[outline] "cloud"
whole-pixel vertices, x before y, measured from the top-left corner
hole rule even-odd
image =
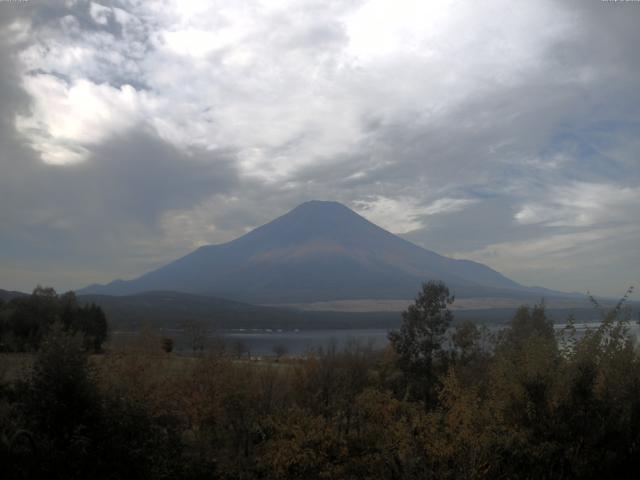
[[[465,2],[438,0],[428,2],[363,0],[358,2],[278,1],[209,2],[61,1],[0,3],[0,110],[0,196],[0,283],[15,288],[36,282],[54,259],[65,287],[139,273],[201,244],[227,241],[311,198],[340,200],[388,229],[442,253],[464,253],[532,283],[570,283],[584,278],[589,256],[610,259],[597,289],[616,293],[629,278],[626,261],[608,254],[613,247],[635,251],[630,243],[616,242],[616,231],[634,239],[639,180],[640,59],[634,50],[640,39],[633,5],[592,2]],[[543,247],[587,241],[590,250],[561,275],[537,267],[572,258],[567,249],[546,255]],[[29,262],[29,266],[15,283],[17,264]],[[509,258],[520,266],[509,270]]]
[[[42,159],[47,163],[60,165],[82,161],[90,154],[88,147],[92,145],[99,145],[113,136],[127,131],[136,126],[143,108],[142,104],[147,103],[146,96],[138,92],[129,85],[123,85],[119,88],[114,88],[106,84],[97,85],[82,78],[70,85],[55,76],[46,74],[40,74],[24,77],[23,87],[33,100],[30,116],[16,116],[16,130],[29,139],[34,149],[40,152]]]
[[[425,226],[425,218],[434,215],[443,214],[460,211],[470,204],[475,203],[473,199],[440,198],[427,205],[422,205],[412,198],[390,198],[378,196],[368,201],[357,201],[354,205],[357,210],[371,221],[398,234],[402,234],[417,230]]]
[[[594,291],[596,285],[608,295],[621,296],[628,286],[638,284],[637,267],[640,261],[640,228],[631,224],[616,228],[598,228],[585,231],[551,234],[527,240],[489,244],[477,250],[453,253],[455,257],[489,262],[503,273],[519,278],[525,284],[538,285],[541,278],[545,279],[544,287],[557,289],[561,291],[577,291],[581,292]]]
[[[555,185],[538,195],[536,199],[524,204],[515,215],[516,221],[522,224],[541,224],[558,227],[569,226],[599,226],[609,224],[623,224],[634,221],[637,217],[637,207],[640,203],[640,187],[623,187],[613,184],[601,184],[578,182],[571,182],[564,185]]]

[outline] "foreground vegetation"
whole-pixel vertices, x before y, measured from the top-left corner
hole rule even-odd
[[[0,463],[7,478],[155,478],[302,479],[523,478],[631,478],[640,465],[640,354],[630,333],[622,301],[603,316],[600,326],[579,336],[571,326],[557,335],[542,305],[521,308],[504,331],[493,336],[469,323],[459,325],[451,335],[446,334],[452,318],[447,306],[453,301],[444,285],[430,282],[403,316],[402,329],[390,334],[390,347],[381,353],[353,344],[342,351],[324,350],[303,359],[256,364],[240,362],[220,348],[194,358],[177,357],[162,350],[162,343],[152,336],[141,336],[136,345],[89,358],[84,336],[55,322],[47,331],[28,375],[5,379],[0,388]]]

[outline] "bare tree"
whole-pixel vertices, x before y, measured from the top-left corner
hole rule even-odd
[[[202,322],[194,320],[189,320],[185,322],[184,327],[185,331],[194,355],[201,354],[204,352],[206,339],[206,331]]]
[[[285,345],[281,344],[275,344],[272,349],[273,352],[276,357],[276,361],[279,361],[281,357],[285,356],[289,353],[288,349]]]
[[[243,354],[247,353],[247,356],[250,356],[250,351],[246,343],[243,339],[238,338],[234,343],[233,346],[233,350],[239,360],[243,355]]]

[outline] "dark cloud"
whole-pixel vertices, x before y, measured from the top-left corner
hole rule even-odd
[[[15,128],[15,115],[28,111],[31,99],[22,88],[13,50],[5,44],[0,50],[0,61],[5,67],[0,72],[0,145],[0,225],[0,265],[8,266],[0,276],[2,283],[25,289],[39,277],[52,278],[47,270],[53,263],[58,270],[59,286],[72,287],[79,269],[94,272],[104,268],[107,277],[120,271],[131,272],[127,264],[133,257],[143,265],[150,260],[177,253],[175,249],[162,243],[161,217],[169,209],[188,208],[212,194],[225,194],[237,188],[238,178],[232,151],[207,151],[194,147],[185,153],[143,129],[132,129],[94,147],[90,156],[84,163],[62,166],[43,163],[38,152],[32,149]],[[64,7],[49,8],[34,17],[42,20],[65,14]],[[27,270],[34,269],[31,277],[13,282],[16,268]],[[2,18],[4,26],[22,17],[18,14]],[[154,247],[153,239],[161,240]]]
[[[15,246],[22,251],[22,259],[38,253],[33,250],[46,249],[47,254],[71,258],[84,252],[89,258],[98,252],[104,256],[126,254],[140,233],[152,238],[162,235],[159,222],[163,213],[171,209],[188,208],[212,194],[228,193],[238,186],[232,155],[214,152],[192,152],[186,155],[157,138],[144,133],[133,131],[122,137],[111,138],[108,144],[101,145],[84,163],[66,166],[46,165],[24,147],[17,149],[18,159],[5,150],[2,160],[2,167],[7,173],[0,180],[4,206],[10,205],[15,208],[2,210],[3,231],[1,237],[4,245],[10,238],[16,238]],[[31,242],[23,243],[24,236],[32,238]]]

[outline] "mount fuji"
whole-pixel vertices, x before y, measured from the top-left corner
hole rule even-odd
[[[323,201],[310,201],[300,205],[282,216],[228,243],[204,246],[168,264],[130,281],[117,280],[105,285],[91,285],[77,292],[81,294],[127,295],[150,291],[173,291],[226,298],[251,303],[274,304],[366,299],[407,299],[413,297],[425,280],[443,280],[458,298],[537,298],[570,295],[535,287],[525,287],[483,264],[472,261],[448,258],[409,242],[375,225],[340,203]]]

